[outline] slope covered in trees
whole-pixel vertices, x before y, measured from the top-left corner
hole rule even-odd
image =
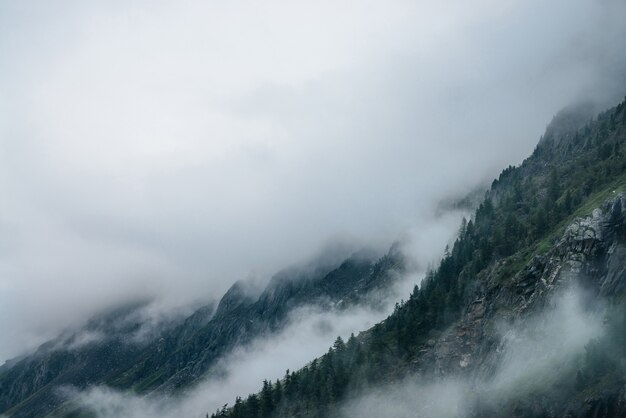
[[[584,416],[590,410],[597,416],[619,416],[626,408],[619,400],[626,380],[626,327],[625,306],[626,284],[623,251],[626,235],[622,191],[626,185],[626,101],[590,120],[579,109],[569,110],[556,116],[531,156],[519,166],[506,168],[493,183],[471,220],[463,222],[456,240],[440,262],[386,320],[344,342],[339,337],[327,353],[298,371],[287,371],[282,380],[263,382],[262,390],[216,412],[213,417],[323,417],[339,415],[338,408],[347,400],[366,389],[415,374],[424,376],[449,372],[466,373],[476,367],[469,359],[484,357],[499,343],[486,329],[493,321],[520,318],[546,304],[545,299],[556,284],[570,279],[564,272],[576,272],[594,292],[610,306],[606,332],[603,339],[591,342],[579,362],[574,378],[561,382],[558,390],[553,387],[544,388],[542,396],[529,403],[521,392],[513,403],[490,409],[479,402],[466,414],[480,416],[542,416],[550,411],[555,414],[574,408],[571,416]],[[593,216],[574,222],[577,217],[589,215],[597,208]],[[593,233],[577,235],[583,226]],[[455,340],[467,346],[461,350]]]

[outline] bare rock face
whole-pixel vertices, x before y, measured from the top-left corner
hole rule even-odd
[[[606,295],[624,285],[624,219],[626,195],[622,193],[608,200],[600,207],[593,210],[591,215],[576,219],[569,225],[556,245],[546,256],[533,259],[529,265],[517,275],[518,286],[524,288],[519,308],[521,312],[531,310],[557,288],[570,284],[574,280],[586,278],[589,285],[593,286]]]

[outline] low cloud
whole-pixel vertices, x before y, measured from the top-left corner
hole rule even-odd
[[[571,370],[589,342],[603,335],[603,306],[597,305],[590,309],[586,294],[575,287],[555,296],[546,310],[516,324],[500,325],[496,331],[500,342],[493,358],[473,375],[432,377],[414,376],[406,378],[401,382],[372,389],[364,393],[348,395],[348,399],[340,408],[341,416],[380,417],[426,416],[435,418],[464,417],[478,401],[483,407],[501,405],[524,394],[547,388]],[[346,310],[321,310],[315,307],[304,307],[291,314],[289,324],[278,334],[262,337],[222,358],[213,370],[213,376],[181,396],[168,398],[160,394],[142,397],[116,391],[103,386],[72,394],[77,397],[77,403],[102,418],[121,416],[140,418],[153,416],[168,417],[203,417],[226,404],[233,404],[236,396],[244,397],[258,391],[264,379],[275,380],[282,377],[286,369],[296,370],[326,352],[338,334],[346,339],[351,334],[370,327],[388,315],[398,294],[387,295],[385,309],[375,310],[359,307]],[[405,286],[414,277],[408,277],[404,281]]]
[[[590,308],[586,294],[576,287],[555,296],[546,310],[516,324],[500,325],[497,331],[499,346],[487,363],[471,375],[430,377],[414,376],[406,378],[401,382],[372,389],[364,393],[349,395],[339,411],[344,417],[392,417],[423,416],[442,418],[467,416],[478,401],[482,407],[500,406],[523,395],[549,388],[575,367],[587,344],[603,335],[603,306],[599,305]],[[308,361],[325,353],[338,334],[347,339],[351,332],[366,329],[382,319],[389,313],[397,294],[388,298],[386,308],[382,310],[372,310],[361,307],[340,311],[323,311],[313,307],[305,307],[291,314],[289,326],[276,335],[260,338],[224,357],[213,370],[214,376],[179,397],[165,398],[161,395],[136,396],[116,391],[106,387],[96,387],[77,394],[78,404],[104,418],[119,416],[142,418],[151,416],[172,417],[182,416],[203,417],[228,403],[232,406],[235,396],[246,396],[259,390],[261,380],[282,378],[286,369],[295,370],[305,365]]]

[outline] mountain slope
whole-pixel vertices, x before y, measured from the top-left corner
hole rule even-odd
[[[566,112],[556,116],[531,156],[518,167],[507,167],[493,184],[471,221],[463,224],[457,241],[438,266],[389,318],[346,342],[339,339],[327,354],[274,383],[265,381],[262,390],[214,414],[223,417],[354,416],[343,408],[380,386],[401,382],[387,397],[402,391],[402,381],[440,382],[444,388],[464,381],[459,392],[463,407],[450,408],[459,398],[440,399],[449,408],[440,410],[441,416],[565,416],[614,417],[626,415],[626,224],[626,102],[589,121],[584,119],[585,112]],[[501,329],[504,325],[523,335],[532,335],[532,324],[545,324],[565,291],[583,293],[582,317],[604,314],[604,325],[597,325],[597,338],[587,340],[587,346],[553,358],[543,365],[549,373],[507,372],[507,353],[515,352],[515,345]],[[378,416],[435,415],[436,391],[426,398],[419,398],[417,390],[407,393],[411,407],[399,413],[396,405],[371,402],[356,415]],[[506,393],[496,383],[503,372],[511,382]],[[544,354],[541,338],[534,341],[537,356]],[[538,359],[531,356],[525,365],[531,371]],[[394,398],[398,405],[408,400]],[[577,332],[562,333],[565,338]]]
[[[168,326],[138,342],[137,336],[143,325],[135,314],[140,307],[134,306],[121,309],[92,321],[81,331],[42,345],[34,354],[6,366],[0,374],[0,412],[13,416],[40,416],[59,409],[60,413],[68,413],[67,403],[73,396],[71,391],[62,391],[63,387],[82,389],[101,384],[142,394],[153,392],[173,392],[189,386],[209,374],[219,359],[236,347],[245,345],[260,335],[268,335],[281,329],[293,309],[307,305],[325,306],[337,309],[360,303],[371,303],[371,298],[380,292],[389,291],[397,276],[405,266],[399,252],[393,247],[388,254],[376,261],[371,253],[365,252],[356,253],[339,264],[318,263],[282,271],[273,277],[265,290],[259,295],[255,295],[241,282],[235,283],[223,297],[215,309],[212,305],[206,305],[184,320]]]

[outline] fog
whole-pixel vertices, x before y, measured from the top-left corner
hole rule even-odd
[[[181,396],[169,399],[160,393],[155,396],[137,396],[113,390],[105,386],[95,387],[79,393],[70,387],[60,388],[60,396],[69,394],[76,397],[76,404],[88,409],[103,418],[122,416],[132,418],[159,417],[204,417],[207,412],[212,413],[226,403],[233,405],[237,395],[245,398],[248,394],[258,392],[263,379],[275,380],[284,376],[286,370],[296,370],[304,366],[311,360],[324,354],[339,335],[346,341],[352,333],[370,328],[392,312],[394,303],[401,295],[408,294],[408,287],[412,287],[424,274],[417,273],[400,278],[392,289],[382,294],[370,295],[377,301],[375,309],[366,304],[345,309],[323,309],[318,306],[302,306],[290,314],[285,326],[279,333],[260,337],[245,346],[240,346],[219,360],[212,369],[209,377]]]
[[[31,348],[113,303],[154,296],[165,310],[219,297],[235,279],[255,278],[263,282],[282,267],[306,259],[330,242],[344,240],[383,248],[405,234],[421,237],[414,250],[434,251],[426,234],[440,200],[462,195],[530,153],[550,118],[564,105],[583,99],[610,105],[625,95],[626,58],[624,51],[626,5],[622,1],[540,0],[416,1],[319,1],[312,5],[277,0],[254,5],[241,1],[126,2],[32,1],[5,1],[0,4],[0,333],[0,362]]]
[[[409,416],[447,418],[471,416],[472,409],[478,402],[483,408],[498,405],[501,412],[503,405],[532,393],[540,393],[551,389],[578,365],[576,361],[585,351],[585,345],[595,338],[599,338],[604,332],[603,321],[604,307],[600,305],[590,306],[588,295],[574,286],[555,295],[546,311],[536,313],[533,317],[520,319],[516,324],[501,324],[496,334],[499,341],[495,356],[488,360],[470,375],[425,376],[412,376],[399,383],[384,386],[353,397],[342,406],[342,417],[405,417]]]

